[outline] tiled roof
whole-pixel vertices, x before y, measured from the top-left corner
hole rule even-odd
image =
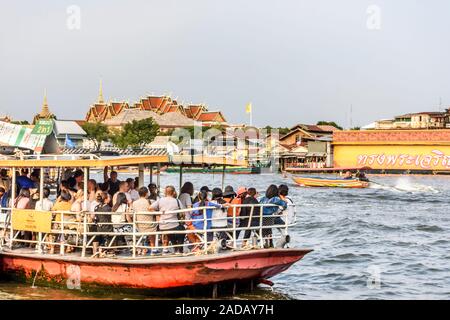
[[[186,117],[180,113],[176,112],[172,112],[160,115],[152,111],[143,110],[135,109],[124,109],[121,113],[115,116],[110,119],[104,121],[105,124],[109,126],[121,126],[134,120],[142,120],[151,117],[157,122],[159,126],[164,127],[186,127],[193,126],[195,122],[193,120]]]
[[[214,112],[204,112],[199,115],[197,119],[199,121],[207,121],[211,122],[216,121],[221,122],[223,118],[220,112],[218,111]]]
[[[121,126],[134,120],[138,120],[137,121],[145,119],[151,117],[156,121],[160,116],[154,112],[152,111],[143,110],[137,109],[126,109],[122,111],[122,112],[115,116],[110,119],[104,121],[104,125],[105,124],[109,126]]]
[[[169,113],[178,113],[185,117],[189,118],[193,120],[198,120],[208,122],[227,122],[221,112],[210,112],[205,105],[200,104],[184,106],[179,104],[177,100],[173,99],[169,96],[164,95],[162,96],[147,96],[146,98],[142,98],[131,106],[124,102],[115,102],[107,104],[97,103],[93,104],[86,115],[86,121],[105,121],[120,114],[124,110],[133,109],[145,111],[152,111],[159,115],[163,115]]]
[[[330,132],[339,131],[339,129],[331,125],[317,125],[317,127],[318,127],[323,131]]]
[[[157,121],[160,126],[164,126],[183,127],[190,127],[195,125],[195,121],[177,112],[171,112],[161,115]]]

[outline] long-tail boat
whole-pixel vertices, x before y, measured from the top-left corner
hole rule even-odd
[[[145,222],[140,220],[142,215],[161,215],[161,212],[132,212],[131,232],[119,233],[93,232],[91,226],[95,224],[90,218],[94,214],[115,214],[83,211],[79,218],[66,220],[75,213],[58,211],[59,220],[55,219],[55,212],[9,208],[2,208],[0,215],[0,276],[72,289],[97,288],[136,289],[172,289],[189,288],[227,283],[271,283],[268,279],[286,270],[312,250],[286,247],[289,240],[288,230],[295,223],[285,218],[285,225],[276,227],[284,230],[278,237],[274,231],[272,239],[265,238],[263,229],[274,227],[263,225],[263,216],[254,216],[260,219],[260,225],[246,228],[237,226],[236,210],[239,206],[233,207],[232,226],[211,230],[206,228],[208,218],[203,214],[203,230],[170,231],[195,236],[193,242],[182,244],[182,254],[175,254],[175,244],[162,245],[161,240],[169,231],[144,232],[137,227]],[[17,169],[30,168],[39,169],[39,198],[43,199],[45,174],[59,167],[58,173],[68,168],[83,170],[84,208],[88,208],[87,189],[90,169],[109,167],[138,166],[139,186],[144,185],[144,166],[180,165],[180,186],[182,182],[183,167],[208,165],[229,166],[243,166],[244,162],[225,158],[200,157],[152,156],[117,157],[101,159],[93,155],[67,156],[42,156],[0,157],[0,168],[9,169],[11,180],[11,203],[15,203],[17,192]],[[98,248],[109,254],[99,257],[94,252],[94,240],[99,236],[106,236],[112,239]],[[254,235],[247,244],[238,239],[238,232],[251,228]],[[208,240],[208,233],[226,231],[227,239],[219,241]],[[131,242],[124,245],[113,241],[118,236],[128,236]],[[155,236],[156,243],[152,248],[144,241],[150,236]],[[145,249],[158,252],[151,255],[138,255]],[[271,239],[276,245],[269,249],[264,246]],[[49,245],[59,247],[55,254],[48,250]],[[24,233],[33,234],[33,238],[22,237]],[[195,254],[187,247],[197,247]],[[71,254],[66,251],[68,247],[75,249]],[[160,186],[160,178],[158,173],[156,185]],[[177,213],[193,209],[179,209]],[[150,169],[150,182],[154,178]],[[160,254],[161,250],[167,251],[165,255]],[[76,229],[67,227],[76,224]],[[252,215],[255,204],[250,210]],[[204,211],[208,208],[197,208]]]
[[[324,187],[347,188],[365,188],[369,186],[369,182],[365,181],[362,181],[358,179],[345,179],[333,178],[311,177],[293,177],[294,182],[298,185],[304,187]]]

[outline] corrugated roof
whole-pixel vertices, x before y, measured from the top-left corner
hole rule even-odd
[[[122,149],[115,147],[107,147],[101,149],[100,152],[112,152],[116,153],[120,155],[153,155],[157,156],[162,155],[167,155],[167,148],[146,148],[141,150],[135,149]],[[98,151],[92,149],[78,148],[65,148],[61,150],[61,154],[71,154],[75,155],[86,154],[93,154]]]
[[[86,133],[77,122],[73,121],[55,120],[54,121],[54,131],[56,135],[66,135],[64,134],[73,135],[86,135]]]

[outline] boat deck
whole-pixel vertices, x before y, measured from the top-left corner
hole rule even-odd
[[[5,248],[0,251],[0,255],[4,255],[45,260],[58,260],[68,262],[110,264],[165,264],[201,262],[211,260],[216,260],[232,258],[248,255],[258,255],[263,254],[268,255],[275,254],[282,252],[289,255],[289,253],[296,254],[300,253],[306,254],[312,251],[312,249],[275,249],[229,250],[227,250],[212,254],[194,254],[192,253],[180,255],[171,254],[154,256],[143,256],[133,257],[124,253],[116,255],[110,258],[94,258],[90,256],[82,257],[80,252],[68,253],[64,255],[57,254],[39,253],[33,248],[18,248],[12,250]]]

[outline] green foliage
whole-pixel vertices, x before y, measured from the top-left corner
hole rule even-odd
[[[12,121],[11,124],[22,125],[29,125],[30,123],[26,120],[20,120],[18,121]]]
[[[351,130],[361,130],[361,128],[357,126],[355,127],[349,129]]]
[[[124,149],[128,147],[143,147],[147,144],[152,142],[159,132],[159,126],[151,117],[139,121],[135,120],[131,122],[124,125],[122,130],[111,130],[111,141],[118,147]]]
[[[318,120],[317,125],[329,125],[333,126],[338,129],[341,130],[343,130],[343,128],[335,123],[334,121],[319,121]]]
[[[224,133],[225,127],[221,125],[215,125],[210,127],[206,126],[198,127],[193,126],[184,128],[185,129],[190,133],[192,139],[198,138],[198,139],[202,138],[204,132],[205,133],[207,130],[212,129],[216,129]]]
[[[171,129],[164,131],[160,131],[159,134],[161,136],[170,136],[174,133],[175,129]]]
[[[109,132],[108,128],[105,124],[98,122],[87,122],[82,125],[83,130],[86,132],[87,136],[88,139],[93,142],[96,150],[99,150],[102,142],[107,141],[109,136]]]
[[[284,135],[285,135],[290,132],[290,128],[284,127],[282,127],[274,128],[268,125],[269,126],[264,127],[264,129],[266,129],[268,134],[271,134],[272,130],[278,130],[279,134],[280,137]]]

